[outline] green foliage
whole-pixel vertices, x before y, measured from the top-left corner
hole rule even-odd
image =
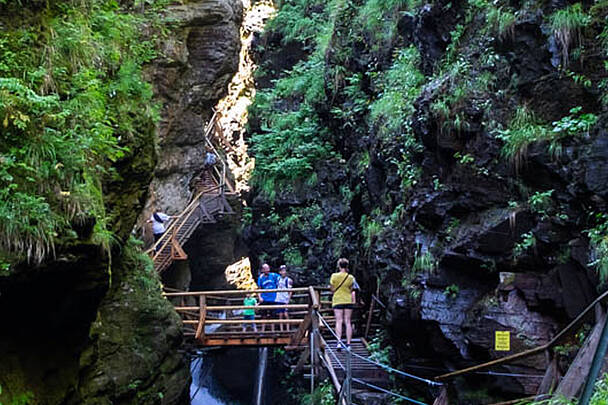
[[[570,110],[570,115],[564,117],[557,121],[552,122],[553,127],[552,132],[558,137],[582,135],[583,134],[588,134],[590,129],[597,121],[598,117],[592,113],[582,113],[582,107],[578,106]]]
[[[412,162],[412,154],[419,150],[421,146],[415,138],[411,130],[415,110],[414,101],[419,95],[424,81],[424,77],[418,68],[420,61],[420,56],[416,48],[412,46],[396,51],[391,68],[380,74],[370,76],[377,83],[380,91],[376,100],[372,102],[369,108],[369,119],[376,128],[379,136],[386,140],[391,139],[400,143],[401,159],[390,161],[397,166],[398,173],[402,180],[402,188],[409,189],[417,180],[421,170]]]
[[[302,267],[304,264],[304,260],[298,248],[294,247],[290,247],[284,252],[283,256],[286,264],[291,267]]]
[[[604,405],[608,403],[608,374],[605,374],[597,380],[595,384],[594,392],[590,400],[589,405]],[[575,400],[570,400],[566,398],[561,395],[557,395],[553,397],[545,400],[529,402],[524,403],[530,405],[575,405],[577,401]]]
[[[377,52],[384,42],[393,38],[401,14],[399,10],[410,10],[417,7],[422,3],[418,0],[366,0],[360,9],[356,23],[362,25],[365,29],[366,33],[372,37],[372,49]]]
[[[533,212],[541,214],[545,216],[552,205],[552,201],[551,197],[554,190],[549,190],[544,192],[536,192],[528,198],[528,204]]]
[[[549,152],[554,156],[558,157],[560,153],[562,139],[569,136],[580,136],[588,133],[590,129],[597,121],[597,115],[590,113],[582,113],[582,108],[578,107],[572,108],[569,115],[553,122],[550,128],[544,124],[525,106],[519,106],[516,111],[514,117],[510,122],[507,129],[496,131],[496,137],[504,142],[502,150],[503,156],[511,159],[517,168],[521,168],[527,152],[527,148],[530,143],[541,141],[549,141]]]
[[[390,354],[393,348],[385,342],[388,340],[385,333],[376,333],[369,341],[367,347],[370,353],[370,359],[371,359],[382,364],[389,365],[390,363]]]
[[[509,123],[508,128],[504,130],[498,130],[496,134],[497,138],[503,141],[502,155],[512,160],[516,168],[521,168],[526,155],[528,145],[533,142],[547,138],[548,130],[529,109],[525,106],[519,106],[516,110],[514,117]]]
[[[283,35],[283,39],[284,43],[295,40],[307,44],[313,43],[319,32],[319,26],[323,24],[323,12],[310,12],[314,10],[322,9],[327,6],[327,2],[311,0],[285,0],[281,6],[280,12],[272,19],[268,23],[266,30],[275,30],[279,32]]]
[[[445,296],[451,299],[453,299],[457,297],[459,295],[460,291],[459,287],[457,285],[453,284],[446,287],[443,293]]]
[[[333,387],[329,380],[325,380],[317,386],[312,394],[308,393],[301,396],[300,400],[300,404],[303,405],[315,404],[320,405],[334,405],[336,401],[333,390]]]
[[[496,33],[500,38],[504,38],[508,35],[513,38],[514,34],[514,27],[517,19],[515,13],[509,8],[500,6],[502,7],[488,7],[486,18],[488,26],[492,32]]]
[[[382,225],[378,222],[371,218],[366,215],[362,215],[360,222],[361,230],[362,228],[363,244],[365,249],[368,250],[371,248],[372,244],[381,233],[383,229]]]
[[[562,66],[567,67],[569,60],[569,49],[573,42],[581,45],[581,29],[589,25],[591,21],[591,17],[583,11],[581,3],[576,3],[557,11],[548,17],[550,28],[560,46],[562,55]]]
[[[34,394],[30,391],[26,391],[12,396],[11,401],[5,405],[27,405],[33,403],[34,399]],[[2,393],[2,387],[0,384],[0,396]],[[2,402],[0,402],[0,405],[1,405],[5,404]]]
[[[333,158],[335,154],[328,143],[323,139],[327,137],[327,130],[322,123],[314,107],[324,100],[323,60],[320,56],[309,59],[298,64],[283,78],[277,81],[274,88],[257,93],[251,113],[257,115],[262,122],[262,131],[252,135],[251,142],[256,161],[252,182],[263,190],[270,198],[274,198],[277,188],[288,184],[292,186],[297,179],[313,187],[316,182],[315,169],[316,162]],[[297,106],[294,110],[282,111],[272,106],[281,100],[292,99]]]
[[[129,152],[122,144],[128,139],[152,128],[159,115],[152,102],[152,89],[142,78],[141,66],[155,56],[153,42],[142,39],[139,28],[145,17],[122,12],[116,2],[109,0],[87,0],[86,6],[69,3],[46,6],[46,11],[32,20],[30,26],[4,29],[0,34],[0,50],[3,56],[0,66],[0,217],[0,249],[21,259],[38,262],[53,252],[56,241],[68,241],[76,236],[70,229],[73,224],[92,217],[97,221],[94,236],[108,249],[111,238],[107,233],[102,188],[102,180],[113,175],[112,164]]]
[[[416,252],[413,265],[412,266],[412,273],[427,272],[432,272],[436,268],[437,264],[436,260],[431,252],[427,250],[423,254],[419,251]]]
[[[379,83],[380,92],[377,99],[370,106],[370,120],[377,125],[379,134],[386,136],[391,136],[408,131],[414,111],[414,101],[419,96],[424,77],[418,68],[420,57],[418,50],[413,46],[396,51],[391,68],[379,76],[374,77]]]
[[[526,233],[521,236],[522,240],[514,245],[513,252],[513,258],[516,259],[521,256],[531,248],[534,248],[536,245],[536,239],[532,231]]]
[[[598,273],[602,282],[608,281],[608,215],[603,213],[594,214],[594,220],[597,224],[596,226],[585,231],[590,240],[590,244],[592,249],[590,266],[594,267]]]
[[[462,165],[466,165],[474,163],[475,160],[474,157],[469,154],[465,154],[463,155],[459,152],[454,153],[454,158]]]

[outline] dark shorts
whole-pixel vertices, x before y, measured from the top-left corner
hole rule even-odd
[[[286,308],[279,308],[275,310],[275,314],[280,314],[289,312],[288,311],[288,309]],[[285,303],[277,302],[274,304],[279,305],[288,305]]]
[[[253,320],[255,319],[255,315],[244,315],[243,319],[246,320]]]
[[[260,314],[263,319],[268,319],[273,318],[276,313],[277,310],[269,309],[262,309],[261,311],[260,309]],[[264,301],[259,305],[276,305],[276,303],[272,301]]]
[[[354,309],[354,305],[352,304],[337,304],[339,305],[335,305],[331,308],[336,309]]]

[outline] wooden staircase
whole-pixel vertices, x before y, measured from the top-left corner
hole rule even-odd
[[[177,218],[173,220],[163,235],[148,252],[154,263],[155,270],[160,273],[167,269],[176,260],[186,260],[187,256],[182,247],[187,242],[199,225],[213,223],[223,216],[234,213],[226,197],[237,195],[234,184],[227,174],[227,166],[226,159],[215,146],[213,141],[224,140],[216,112],[205,128],[205,134],[206,144],[218,158],[218,164],[203,170],[193,181],[193,185],[195,196],[189,204]]]

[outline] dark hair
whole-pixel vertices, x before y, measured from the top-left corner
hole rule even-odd
[[[340,269],[348,269],[349,265],[349,263],[348,259],[344,258],[340,258],[337,263],[337,267]]]

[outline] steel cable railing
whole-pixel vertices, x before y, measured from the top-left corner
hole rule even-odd
[[[351,355],[377,366],[389,372],[408,378],[425,383],[430,386],[442,386],[443,384],[439,383],[398,370],[355,353],[348,347],[341,342],[333,329],[319,312],[316,311],[318,318],[328,331],[336,338],[338,345],[347,351],[347,355]],[[397,398],[419,405],[428,405],[417,400],[375,385],[351,376],[350,379],[354,382],[367,387],[390,395]],[[344,372],[348,376],[347,368],[342,363],[332,349],[328,345],[325,349],[329,349],[329,353]],[[344,382],[342,386],[349,384],[349,382]],[[347,360],[347,367],[349,364]]]
[[[404,377],[413,379],[424,383],[431,386],[442,386],[444,383],[439,383],[431,380],[416,376],[391,367],[368,358],[351,351],[352,355],[367,362],[375,365],[390,372],[400,375]],[[323,322],[325,326],[330,332],[338,341],[341,346],[346,349],[347,348],[341,341],[337,336],[333,330],[325,320],[321,314],[319,314],[319,319]]]

